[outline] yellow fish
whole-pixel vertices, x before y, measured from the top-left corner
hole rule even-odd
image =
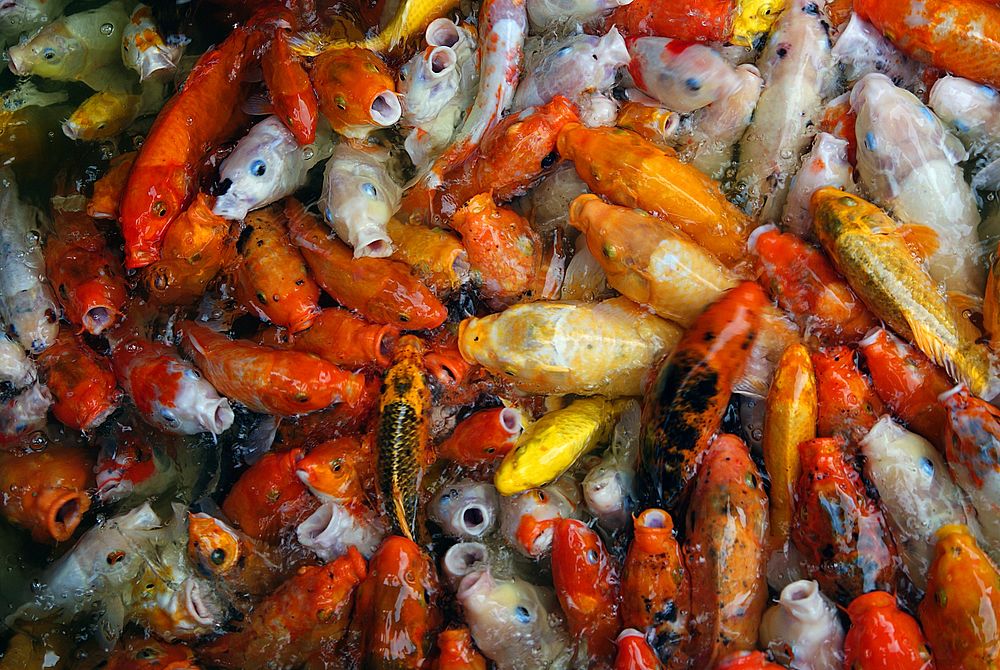
[[[540,487],[556,479],[575,463],[578,458],[608,439],[616,421],[627,405],[628,399],[611,400],[598,396],[574,400],[568,407],[549,412],[523,432],[514,449],[505,456],[495,476],[495,486],[501,495],[510,496],[528,489]]]
[[[740,0],[736,16],[734,20],[731,42],[736,45],[752,48],[759,39],[767,36],[787,4],[787,0]]]
[[[292,41],[292,50],[300,55],[314,57],[327,50],[360,47],[379,53],[386,53],[422,34],[432,21],[443,16],[459,5],[457,0],[403,0],[392,20],[383,30],[373,37],[358,41],[341,38],[338,32],[325,34],[314,32],[302,33]]]
[[[927,273],[912,255],[895,222],[876,206],[856,196],[827,186],[819,190],[812,196],[811,207],[816,235],[850,285],[863,299],[874,313],[899,334],[909,339],[932,360],[946,369],[952,377],[966,383],[975,395],[983,396],[996,381],[987,349],[976,342],[979,333],[967,320],[956,315]]]

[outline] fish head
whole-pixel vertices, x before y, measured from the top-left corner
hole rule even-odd
[[[150,481],[162,468],[162,463],[154,448],[142,438],[128,434],[118,434],[115,440],[109,440],[103,444],[99,453],[96,468],[97,497],[105,504],[123,499]]]
[[[219,396],[215,389],[194,367],[171,360],[174,384],[173,393],[168,399],[161,397],[160,402],[154,402],[151,413],[156,424],[164,430],[179,434],[195,434],[208,431],[218,436],[231,426],[235,417],[228,400]]]
[[[104,670],[199,670],[193,651],[184,644],[170,644],[159,640],[154,637],[146,638],[136,636],[122,641],[109,658]]]
[[[20,76],[32,75],[61,81],[72,80],[86,71],[86,47],[77,37],[73,35],[64,22],[58,22],[45,27],[41,32],[28,42],[10,47],[8,51],[9,67],[14,74]]]
[[[403,105],[403,116],[407,124],[417,126],[431,121],[457,94],[460,84],[460,75],[456,52],[449,46],[428,46],[423,52],[417,54],[400,69],[398,86]]]
[[[401,536],[393,535],[386,539],[372,557],[369,566],[369,579],[375,584],[373,601],[376,611],[394,613],[387,630],[380,633],[389,639],[418,648],[440,619],[440,614],[434,604],[439,592],[439,585],[433,563],[413,541]]]
[[[481,538],[490,532],[496,523],[498,512],[498,495],[496,489],[490,484],[465,480],[445,487],[435,495],[430,504],[429,516],[439,523],[448,535],[474,539]]]
[[[296,475],[313,493],[322,499],[343,502],[357,501],[365,496],[354,458],[362,450],[356,439],[350,438],[338,438],[319,444],[296,464]]]
[[[325,171],[321,203],[325,220],[334,230],[354,247],[356,255],[384,255],[387,247],[385,229],[389,220],[399,208],[402,190],[387,173],[385,163],[388,159],[388,154],[385,150],[350,146],[345,143],[335,149]]]
[[[460,583],[456,596],[461,605],[477,646],[501,667],[548,667],[542,661],[552,661],[562,650],[566,642],[553,625],[549,609],[542,597],[543,591],[538,587],[519,580],[512,581],[495,579],[488,568],[468,574]]]
[[[187,549],[190,560],[204,574],[211,577],[225,575],[237,567],[242,557],[240,541],[236,531],[220,520],[205,513],[188,513],[188,536]]]
[[[553,540],[552,559],[553,571],[559,571],[561,578],[561,587],[572,593],[578,607],[583,606],[583,600],[591,601],[596,604],[600,601],[599,592],[607,588],[606,579],[611,569],[608,556],[597,533],[582,522],[574,519],[561,519],[555,524]]]
[[[527,556],[537,558],[549,552],[551,548],[556,524],[559,519],[566,518],[573,514],[573,505],[558,492],[548,488],[527,490],[511,498],[503,498],[501,504],[501,529],[505,537],[518,551]]]
[[[266,205],[287,194],[288,180],[286,173],[295,168],[291,163],[291,154],[302,151],[291,133],[277,117],[271,116],[257,124],[237,145],[236,149],[221,163],[219,175],[220,188],[213,210],[215,214],[229,219],[242,220],[249,211]]]
[[[165,640],[187,639],[210,632],[224,620],[224,606],[209,581],[196,576],[187,576],[178,584],[147,573],[140,582],[136,618],[147,625]]]
[[[125,130],[134,118],[138,109],[139,97],[118,91],[103,91],[95,94],[83,102],[71,115],[63,125],[63,131],[66,136],[76,140],[91,141],[116,136]]]

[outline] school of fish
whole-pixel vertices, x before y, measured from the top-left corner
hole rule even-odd
[[[0,202],[0,670],[998,670],[1000,654],[1000,2],[986,0],[206,0],[200,3],[85,0],[0,0]]]

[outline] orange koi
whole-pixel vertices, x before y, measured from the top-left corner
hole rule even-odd
[[[820,131],[828,133],[847,142],[847,160],[852,165],[856,165],[857,138],[856,131],[857,114],[851,106],[849,96],[845,95],[836,99],[826,106],[819,125]]]
[[[342,402],[353,405],[360,397],[365,379],[360,375],[345,371],[318,357],[298,351],[284,351],[258,345],[246,340],[232,340],[205,327],[191,322],[185,322],[181,327],[183,334],[182,346],[209,381],[225,395],[240,402],[253,411],[281,416],[293,416],[325,408],[332,404]]]
[[[318,304],[320,288],[310,277],[304,260],[296,247],[289,240],[287,230],[281,219],[282,211],[280,204],[250,212],[244,221],[249,233],[242,235],[238,247],[241,260],[235,276],[239,300],[261,318],[296,333],[310,327],[320,310]]]
[[[621,585],[621,606],[623,625],[643,631],[655,630],[654,644],[662,653],[671,656],[685,639],[690,609],[690,582],[684,566],[680,546],[675,538],[673,520],[666,511],[651,507],[634,518],[634,535],[624,562]]]
[[[571,634],[583,643],[577,653],[591,663],[611,663],[615,649],[615,639],[621,628],[621,617],[619,611],[619,584],[618,569],[604,547],[599,536],[582,522],[574,519],[560,519],[555,523],[552,547],[552,570],[553,582],[559,602],[566,616]]]
[[[804,557],[808,575],[819,583],[824,592],[844,604],[861,594],[875,590],[893,591],[898,580],[899,564],[894,543],[882,513],[875,502],[868,497],[860,476],[848,459],[843,438],[835,437],[821,437],[799,444],[802,473],[796,487],[791,538]]]
[[[262,74],[268,89],[275,115],[283,122],[301,146],[306,146],[314,143],[319,113],[319,104],[311,81],[300,60],[291,53],[287,31],[279,27],[275,31],[266,54],[261,59]]]
[[[437,644],[439,655],[432,665],[430,670],[486,670],[487,664],[486,659],[475,649],[468,627],[444,630],[438,635]]]
[[[242,75],[252,60],[261,35],[245,26],[239,26],[216,48],[203,54],[188,77],[182,89],[170,99],[158,115],[131,168],[120,205],[120,221],[125,241],[126,267],[132,269],[146,266],[159,259],[162,240],[166,230],[194,198],[200,165],[207,152],[228,136],[244,117],[239,104],[245,86]],[[228,113],[220,113],[219,101],[227,101],[223,107]]]
[[[104,670],[200,670],[201,666],[197,664],[194,653],[187,645],[179,643],[166,643],[154,638],[131,637],[119,644],[103,666]]]
[[[879,323],[821,251],[811,246],[791,233],[782,233],[773,227],[762,227],[753,234],[749,245],[761,271],[760,281],[783,309],[791,313],[802,330],[826,344],[856,342]]]
[[[204,575],[218,579],[236,592],[259,596],[271,593],[285,577],[285,562],[277,550],[205,513],[188,513],[188,540],[187,545],[188,557]]]
[[[138,152],[127,152],[116,157],[111,161],[108,171],[94,183],[92,198],[88,201],[86,211],[88,216],[99,219],[118,219],[118,210],[128,177]]]
[[[319,498],[346,504],[350,506],[363,500],[366,496],[365,485],[372,481],[375,474],[374,457],[369,440],[362,441],[353,436],[345,436],[326,441],[315,447],[297,462],[296,473],[300,480]]]
[[[112,253],[103,234],[97,229],[91,217],[81,212],[58,212],[55,222],[55,233],[47,238],[45,248],[46,273],[60,303],[65,317],[70,323],[94,335],[99,335],[116,324],[123,314],[126,300],[126,289],[124,279],[118,271],[120,261]]]
[[[882,591],[873,591],[853,599],[847,610],[852,624],[844,640],[845,666],[859,670],[931,670],[935,668],[933,657],[917,621],[910,615],[900,610],[893,595]]]
[[[946,525],[936,532],[937,541],[929,574],[926,594],[918,607],[919,618],[937,662],[943,668],[960,668],[968,670],[986,670],[1000,664],[1000,631],[997,626],[1000,615],[1000,575],[996,567],[979,546],[967,527],[960,525]]]
[[[382,324],[372,324],[344,309],[328,308],[319,312],[309,329],[298,333],[294,337],[284,338],[274,329],[267,329],[258,340],[260,344],[277,347],[284,347],[316,355],[333,364],[355,369],[367,366],[386,368],[390,361],[388,353],[399,334],[398,327]]]
[[[508,453],[514,446],[524,427],[522,413],[514,408],[501,407],[476,412],[457,424],[452,434],[438,446],[438,455],[463,465],[473,467],[482,463],[494,462]]]
[[[395,81],[378,55],[369,49],[357,47],[325,51],[314,59],[310,76],[318,98],[319,108],[337,133],[356,139],[363,139],[373,130],[395,124],[401,116],[401,105],[395,91]]]
[[[875,391],[888,408],[914,431],[927,439],[943,451],[944,446],[942,430],[946,423],[946,408],[937,398],[953,386],[944,371],[935,365],[922,353],[914,347],[883,328],[878,328],[859,343],[861,351],[865,358]]]
[[[646,395],[643,407],[638,473],[644,479],[649,503],[669,510],[674,508],[694,476],[699,463],[721,422],[732,392],[733,385],[740,377],[745,367],[760,324],[760,314],[768,300],[757,283],[745,282],[725,294],[699,317],[684,335],[671,356],[662,363]]]
[[[400,536],[389,536],[372,557],[369,565],[370,573],[358,589],[351,629],[352,637],[358,640],[362,667],[384,669],[417,669],[429,666],[431,651],[442,616],[436,603],[440,589],[433,562],[413,541]]]
[[[856,446],[885,412],[882,402],[867,379],[862,374],[855,363],[855,351],[847,347],[839,346],[812,353],[812,362],[816,377],[818,409],[817,422],[817,436],[822,437],[840,436],[846,439],[851,450],[856,450]]]
[[[121,399],[121,394],[109,361],[95,353],[64,326],[53,345],[39,355],[39,362],[44,370],[44,379],[54,401],[51,409],[56,419],[71,429],[89,431],[97,427],[116,410]]]
[[[434,328],[442,324],[447,316],[447,310],[428,288],[416,279],[404,264],[385,258],[354,258],[351,248],[329,235],[329,230],[324,226],[297,201],[291,199],[285,204],[291,238],[299,247],[316,280],[325,291],[344,306],[356,310],[370,320],[408,329]]]
[[[986,0],[854,0],[854,12],[871,23],[908,56],[963,77],[994,87],[1000,87],[1000,4]]]
[[[652,0],[634,0],[634,2],[618,8],[606,21],[606,25],[616,25],[623,34],[632,36],[653,35],[689,41],[716,42],[725,41],[732,35],[737,9],[737,0],[680,0],[666,4]]]
[[[235,238],[231,233],[234,226],[230,221],[213,213],[210,197],[199,193],[187,208],[170,226],[164,236],[160,259],[148,266],[143,272],[143,283],[153,303],[164,305],[184,305],[192,303],[203,295],[209,283],[224,268],[230,265],[236,259]]]
[[[364,557],[352,546],[347,554],[326,565],[304,567],[252,610],[239,631],[228,633],[202,647],[200,655],[219,667],[246,670],[297,667],[315,655],[334,648],[346,632],[357,589],[367,573]]]
[[[655,652],[650,646],[641,632],[634,629],[624,629],[616,640],[617,649],[614,670],[664,670],[664,666],[660,661]]]
[[[493,197],[487,192],[474,197],[454,215],[449,224],[462,236],[474,275],[478,275],[484,297],[501,304],[515,301],[518,297],[530,289],[536,272],[540,268],[542,248],[541,241],[527,220],[512,210],[495,204]]]
[[[296,474],[296,467],[303,454],[302,449],[293,449],[283,452],[271,452],[266,454],[243,473],[233,486],[222,505],[223,510],[236,526],[253,539],[270,544],[276,544],[282,533],[300,523],[318,507],[318,502],[309,493]]]
[[[683,650],[693,661],[693,667],[709,667],[729,653],[754,649],[758,638],[758,627],[768,599],[765,573],[768,554],[768,504],[761,476],[745,444],[736,436],[725,434],[719,436],[708,450],[700,470],[687,520],[688,536],[684,549],[685,563],[691,578],[691,639]]]
[[[41,451],[31,451],[23,453],[0,452],[0,514],[11,523],[29,530],[34,541],[44,543],[57,543],[69,540],[92,503],[88,491],[94,489],[93,460],[89,453],[82,449],[58,445],[52,445]]]
[[[682,162],[631,131],[618,128],[589,128],[569,122],[560,131],[557,144],[560,155],[573,161],[579,175],[592,191],[622,206],[640,208],[662,217],[692,238],[730,268],[742,260],[751,226],[750,220],[723,196],[718,183],[691,166]]]

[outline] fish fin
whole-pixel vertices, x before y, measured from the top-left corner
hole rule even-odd
[[[1000,191],[1000,157],[985,166],[976,174],[971,183],[973,190],[976,191],[982,190],[989,191]]]
[[[927,226],[916,224],[904,224],[898,227],[897,231],[912,254],[920,259],[924,261],[933,255],[938,249],[940,244],[937,232]]]
[[[393,510],[396,523],[400,531],[407,539],[414,540],[407,515],[404,502],[400,493],[394,492],[392,499]]]
[[[952,379],[965,379],[953,358],[947,355],[945,349],[940,340],[932,330],[922,323],[910,321],[908,323],[912,331],[914,344],[934,362],[944,368]]]
[[[273,113],[273,107],[269,98],[265,95],[261,93],[257,93],[249,96],[242,104],[242,110],[249,115],[256,116],[269,115]]]
[[[124,603],[120,597],[113,597],[105,600],[105,610],[103,615],[100,619],[99,628],[99,637],[101,641],[102,647],[109,650],[113,648],[120,637],[124,626],[126,613]]]
[[[289,45],[293,54],[305,57],[315,57],[329,50],[347,48],[351,46],[352,42],[340,38],[332,39],[320,32],[316,31],[306,31],[293,36],[289,40]]]

